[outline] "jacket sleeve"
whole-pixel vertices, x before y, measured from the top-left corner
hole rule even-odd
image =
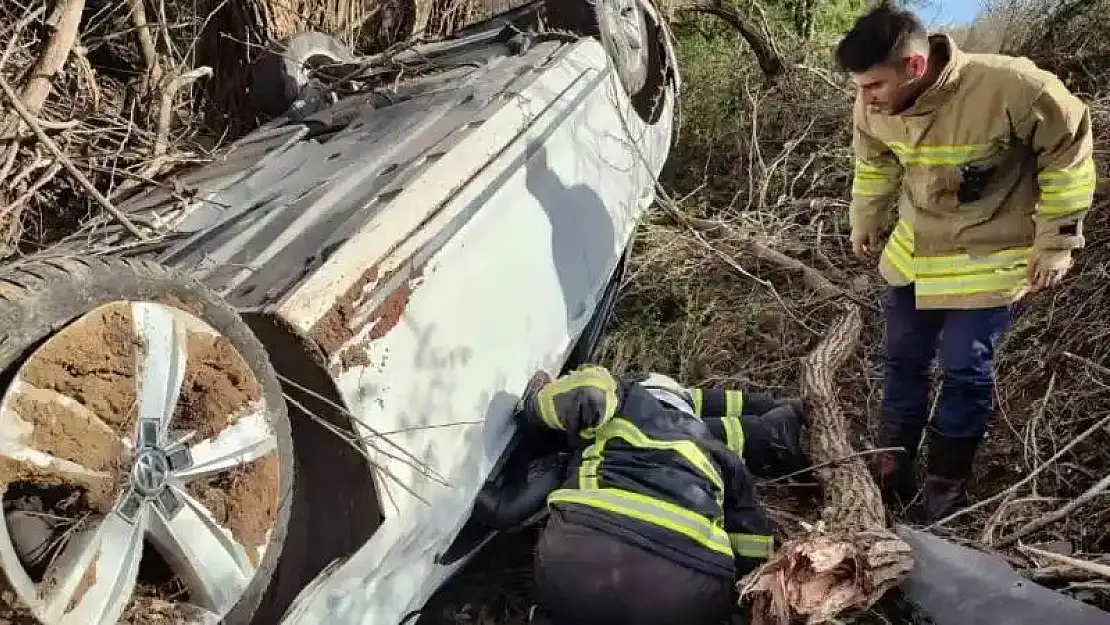
[[[576,370],[525,394],[521,401],[520,414],[527,426],[563,432],[571,439],[579,437],[592,438],[595,429],[613,417],[617,407],[617,381],[605,368],[594,365],[586,365]]]
[[[691,388],[688,390],[693,398],[696,414],[702,418],[712,435],[740,457],[744,457],[745,447],[744,418],[763,414],[775,408],[779,403],[771,395],[761,392],[751,392],[740,390],[726,390]]]
[[[736,561],[737,575],[742,576],[771,557],[775,550],[775,543],[769,522],[762,507],[757,500],[754,481],[740,457],[716,440],[705,444],[721,470],[725,485],[724,502],[724,529],[728,533]]]
[[[895,202],[901,185],[903,169],[892,149],[869,132],[863,101],[857,98],[853,115],[852,147],[854,152],[853,177],[849,215],[850,224],[853,231],[877,231],[887,212]]]
[[[1034,218],[1036,223],[1035,247],[1044,250],[1069,250],[1084,246],[1082,221],[1092,204],[1096,181],[1096,170],[1093,158],[1093,140],[1090,112],[1086,104],[1070,92],[1058,78],[1048,75],[1039,96],[1035,99],[1027,116],[1020,124],[1021,136],[1027,136],[1037,159],[1037,179],[1039,197]]]

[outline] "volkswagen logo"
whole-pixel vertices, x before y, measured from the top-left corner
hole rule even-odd
[[[141,451],[136,459],[132,474],[132,481],[137,491],[147,496],[156,495],[164,488],[170,475],[171,468],[169,460],[165,453],[156,448],[146,448]]]

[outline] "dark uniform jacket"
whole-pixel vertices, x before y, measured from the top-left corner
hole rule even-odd
[[[743,434],[723,420],[708,427],[707,422],[727,416],[739,424],[740,396],[737,392],[709,391],[694,393],[699,417],[665,406],[632,378],[617,379],[602,367],[588,365],[524,395],[520,413],[527,426],[564,432],[575,452],[564,484],[548,496],[548,505],[570,521],[601,530],[687,566],[713,575],[732,576],[746,572],[774,553],[770,526],[755,496],[752,479],[737,449]]]

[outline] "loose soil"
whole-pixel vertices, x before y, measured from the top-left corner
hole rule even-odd
[[[117,624],[120,625],[183,625],[194,621],[196,619],[190,618],[195,610],[187,604],[167,601],[156,596],[144,595],[138,595],[131,600]]]
[[[135,382],[136,368],[136,350],[141,344],[134,332],[130,305],[123,303],[108,306],[87,316],[54,336],[23,369],[22,378],[35,387],[54,390],[73,399],[87,407],[121,436],[132,438],[137,415]]]
[[[234,470],[214,476],[206,480],[191,483],[187,487],[191,495],[205,505],[219,523],[230,530],[237,541],[244,546],[252,563],[258,565],[258,548],[265,545],[268,538],[267,533],[273,526],[280,503],[280,460],[276,451]]]
[[[70,484],[82,488],[87,493],[90,509],[103,514],[112,506],[129,460],[119,436],[91,420],[90,415],[81,410],[52,399],[38,391],[29,390],[11,398],[8,406],[25,421],[33,425],[30,446],[37,450],[78,464],[93,471],[109,473],[108,479],[61,473],[0,457],[0,483],[5,485],[18,481],[34,481],[44,486]]]
[[[261,386],[243,358],[224,337],[191,333],[188,337],[189,362],[174,421],[175,429],[196,431],[200,440],[214,437],[234,422],[235,416],[262,397]],[[219,523],[230,530],[237,541],[245,547],[253,563],[257,564],[257,547],[264,545],[275,520],[279,503],[280,463],[275,452],[237,469],[189,484],[187,490],[210,511]]]
[[[343,371],[359,366],[367,366],[371,364],[369,354],[365,348],[360,345],[352,345],[342,351],[339,356],[340,366]]]
[[[384,336],[398,324],[408,304],[411,293],[411,286],[407,283],[399,286],[371,313],[370,320],[373,326],[369,333],[368,338],[374,340]]]
[[[234,418],[251,403],[261,398],[261,386],[243,358],[224,337],[190,333],[187,340],[188,364],[172,427],[181,430],[195,430],[200,440],[213,437],[234,422]]]
[[[0,486],[5,492],[4,510],[27,509],[59,520],[55,530],[60,536],[89,520],[92,515],[104,515],[113,505],[129,459],[119,438],[132,435],[135,417],[135,353],[139,343],[133,331],[130,306],[118,303],[97,311],[53,336],[22,370],[20,378],[32,388],[12,397],[7,407],[33,427],[27,444],[37,450],[78,464],[90,470],[109,473],[109,478],[99,478],[67,473],[0,457]],[[40,581],[40,592],[48,592],[52,580],[45,567],[66,544],[66,540],[58,540],[38,564],[27,563],[28,574]],[[69,606],[74,607],[95,579],[95,566],[88,571]],[[0,622],[34,622],[6,608],[0,609]],[[58,394],[69,398],[84,408],[59,401]],[[15,597],[4,597],[4,606],[15,605]]]

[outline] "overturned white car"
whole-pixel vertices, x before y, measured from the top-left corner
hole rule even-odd
[[[558,371],[589,359],[609,316],[635,226],[650,202],[671,144],[678,77],[668,27],[647,0],[522,6],[443,40],[365,59],[346,55],[327,39],[311,33],[287,43],[285,61],[270,63],[268,101],[287,112],[235,144],[211,165],[145,191],[121,207],[128,221],[104,218],[53,252],[0,269],[0,365],[5,373],[0,417],[5,523],[0,525],[0,555],[7,617],[54,625],[146,624],[157,613],[193,622],[394,625],[404,622],[490,537],[463,532],[482,484],[496,476],[513,443],[512,409],[533,370]]]

